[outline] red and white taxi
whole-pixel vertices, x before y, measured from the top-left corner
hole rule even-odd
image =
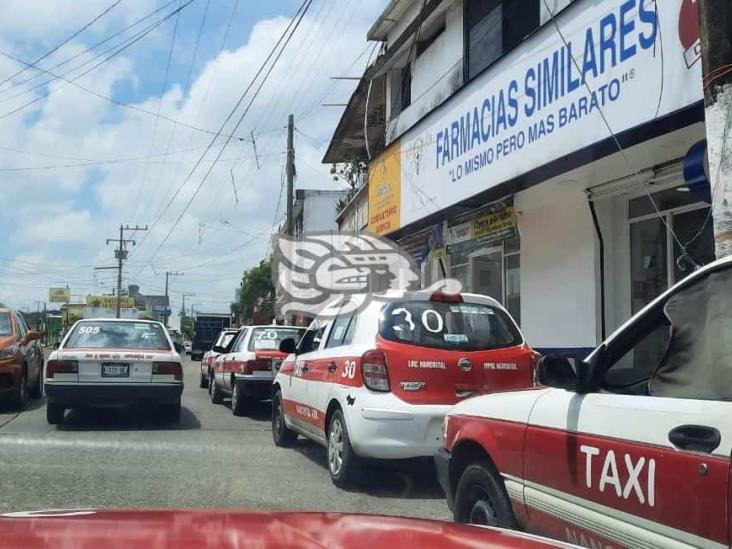
[[[243,415],[251,401],[271,399],[274,373],[280,366],[287,354],[279,350],[280,342],[290,338],[299,339],[305,328],[293,326],[264,325],[262,326],[248,326],[241,329],[235,339],[229,345],[228,352],[220,354],[213,360],[209,382],[209,391],[213,404],[220,404],[226,394],[231,396],[231,410],[234,415]]]
[[[292,352],[275,377],[272,415],[274,443],[280,446],[292,446],[299,433],[327,446],[330,476],[337,486],[348,484],[353,478],[359,457],[390,459],[431,456],[442,443],[442,420],[452,404],[474,395],[531,386],[536,355],[526,343],[517,326],[506,310],[492,298],[472,294],[454,295],[423,292],[389,293],[373,300],[358,313],[326,311],[315,320],[295,348],[294,341],[284,341],[280,349]]]
[[[239,332],[239,329],[224,330],[220,332],[211,348],[203,354],[200,365],[200,379],[199,388],[208,388],[214,361],[220,355],[228,351],[229,347],[233,340]]]
[[[537,366],[537,380],[548,388],[484,396],[456,405],[445,419],[445,447],[436,453],[438,474],[456,521],[512,527],[592,547],[729,547],[732,522],[732,492],[729,485],[732,448],[732,257],[706,265],[660,296],[622,326],[582,362],[560,356],[543,358]]]
[[[140,320],[106,319],[85,319],[75,323],[58,348],[50,354],[45,368],[44,383],[47,398],[47,420],[49,424],[62,424],[66,409],[75,407],[112,406],[146,403],[159,406],[164,416],[175,422],[179,422],[183,387],[183,373],[180,355],[162,323]]]

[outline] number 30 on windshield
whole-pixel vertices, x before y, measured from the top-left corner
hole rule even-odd
[[[441,333],[444,327],[444,321],[440,313],[432,309],[427,309],[422,313],[421,318],[422,324],[426,330],[432,333]],[[400,315],[404,315],[404,320],[408,325],[408,331],[414,331],[415,325],[411,312],[404,307],[400,307],[391,312],[392,316]],[[394,326],[395,331],[400,331],[404,329],[404,326]]]

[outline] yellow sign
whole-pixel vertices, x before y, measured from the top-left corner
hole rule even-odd
[[[475,217],[472,223],[472,238],[476,239],[501,238],[505,238],[506,233],[515,229],[515,218],[513,204],[500,203],[497,207],[491,208]]]
[[[86,300],[86,305],[93,307],[112,308],[116,308],[117,304],[117,297],[110,295],[87,295]],[[131,297],[124,296],[120,298],[120,308],[134,308],[134,299]]]
[[[49,289],[49,301],[53,303],[68,303],[70,300],[70,289],[67,287],[53,287]]]
[[[374,234],[383,235],[393,232],[400,228],[401,204],[401,148],[398,140],[391,145],[375,160],[369,164],[369,200],[368,209],[369,213],[368,230]]]

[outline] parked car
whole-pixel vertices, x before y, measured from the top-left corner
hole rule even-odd
[[[293,326],[265,325],[245,327],[240,331],[228,350],[214,359],[212,370],[209,382],[211,401],[216,404],[221,403],[225,395],[231,395],[231,410],[234,415],[243,415],[251,402],[271,399],[274,374],[280,367],[283,360],[287,355],[279,349],[281,342],[286,339],[299,339],[304,332],[304,328]]]
[[[28,398],[41,398],[43,391],[43,351],[39,343],[41,333],[28,328],[27,324],[21,313],[7,308],[0,308],[0,394],[19,408],[23,409]]]
[[[445,419],[445,446],[436,456],[438,474],[456,521],[516,528],[589,546],[728,546],[729,509],[732,502],[728,484],[732,442],[732,257],[706,265],[663,293],[611,335],[582,362],[567,356],[545,356],[537,366],[537,378],[545,389],[484,396],[456,405]]]
[[[191,355],[192,347],[192,342],[189,340],[187,340],[183,342],[184,351],[186,355]]]
[[[474,527],[422,519],[337,513],[244,511],[213,509],[128,509],[110,510],[74,509],[67,510],[7,512],[0,515],[0,523],[4,540],[0,545],[28,549],[47,548],[51,539],[59,547],[99,547],[110,546],[118,548],[161,547],[185,547],[227,549],[246,547],[270,548],[297,547],[355,548],[369,545],[388,548],[412,546],[416,547],[463,548],[488,547],[499,549],[529,549],[549,547],[571,547],[554,541],[507,530]]]
[[[183,373],[181,358],[163,325],[158,321],[106,319],[87,319],[76,322],[59,346],[49,357],[45,371],[45,385],[47,397],[47,420],[50,425],[62,423],[66,409],[75,407],[110,406],[124,406],[140,403],[157,405],[164,416],[171,421],[178,422],[180,418],[181,396],[183,389]]]
[[[212,347],[204,353],[201,359],[200,370],[200,381],[199,386],[206,389],[209,385],[208,381],[211,374],[211,368],[216,357],[227,351],[236,336],[239,332],[239,329],[228,329],[220,332],[214,341]]]
[[[356,314],[327,311],[314,321],[296,346],[294,340],[283,341],[280,349],[291,353],[277,374],[274,385],[272,428],[275,445],[291,446],[300,434],[327,446],[329,471],[332,481],[340,487],[353,481],[360,457],[386,459],[431,456],[442,443],[442,421],[450,406],[471,396],[533,385],[533,371],[537,356],[525,341],[518,327],[507,311],[493,298],[473,294],[453,295],[423,292],[385,294]]]

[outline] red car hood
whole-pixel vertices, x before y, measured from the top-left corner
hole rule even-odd
[[[418,547],[494,547],[505,548],[568,547],[563,544],[519,533],[434,521],[378,516],[296,512],[252,512],[229,510],[87,510],[76,510],[11,513],[0,515],[0,547],[21,547],[30,549],[39,547],[108,548],[134,547],[147,548],[198,548],[251,547],[336,548],[376,547],[380,549]]]

